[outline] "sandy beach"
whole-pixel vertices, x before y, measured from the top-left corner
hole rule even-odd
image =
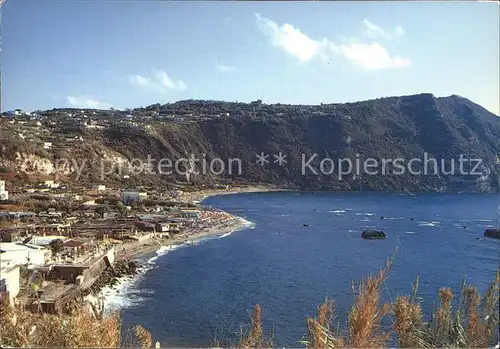
[[[231,222],[202,229],[198,232],[189,234],[180,234],[172,238],[166,239],[150,239],[139,242],[128,242],[115,247],[117,252],[116,259],[135,259],[147,254],[157,251],[160,247],[165,246],[180,244],[190,240],[195,240],[210,236],[221,235],[235,231],[244,227],[245,223],[241,218],[235,216],[231,216],[233,220]],[[275,191],[285,191],[287,190],[266,186],[247,186],[243,187],[234,187],[227,189],[217,189],[201,190],[193,192],[185,192],[180,195],[178,200],[184,202],[199,203],[208,197],[220,195],[226,195],[242,193],[268,192]]]
[[[206,237],[226,234],[244,228],[244,221],[236,217],[235,218],[233,223],[223,226],[216,226],[201,230],[199,233],[191,234],[189,235],[181,234],[175,237],[167,239],[149,239],[139,242],[128,242],[120,245],[116,245],[116,259],[136,259],[156,251],[163,246],[174,245],[184,243],[189,240],[197,240]]]
[[[232,187],[225,189],[217,189],[199,190],[195,192],[185,192],[180,195],[179,201],[188,202],[200,202],[209,197],[213,196],[224,195],[228,195],[242,193],[272,192],[275,191],[287,191],[287,189],[283,189],[275,187],[267,186],[261,185],[263,186],[253,185],[255,186]]]

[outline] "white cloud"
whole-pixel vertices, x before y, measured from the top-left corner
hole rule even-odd
[[[394,31],[395,35],[398,36],[403,36],[405,34],[405,30],[399,25],[397,25]]]
[[[150,80],[140,75],[131,75],[129,78],[129,80],[131,84],[143,85],[147,85],[151,83]]]
[[[357,44],[341,45],[340,49],[344,57],[362,68],[366,70],[375,70],[393,68],[404,68],[410,66],[412,62],[408,59],[400,56],[390,56],[390,55],[386,48],[378,43],[374,42],[369,44]]]
[[[171,90],[175,90],[182,91],[186,89],[187,85],[181,80],[175,80],[170,77],[165,71],[157,70],[153,70],[153,75],[150,79],[137,74],[129,76],[129,82],[133,85],[144,87],[148,87],[153,89],[161,93],[165,93]]]
[[[305,62],[309,61],[319,54],[321,49],[321,43],[310,38],[299,30],[295,28],[290,24],[286,23],[279,27],[277,23],[258,14],[256,14],[257,24],[261,32],[269,38],[273,46],[283,49],[295,57],[301,62]]]
[[[404,35],[405,33],[404,29],[399,25],[396,26],[393,31],[388,31],[384,29],[365,18],[363,21],[364,29],[364,35],[371,38],[376,38],[381,37],[388,40],[392,39],[396,37]]]
[[[67,96],[66,99],[69,104],[73,107],[80,108],[106,109],[110,109],[112,106],[111,104],[98,101],[87,95],[82,95],[78,96]]]
[[[215,66],[218,71],[225,72],[232,72],[236,71],[236,68],[234,66],[226,65],[218,63],[217,62],[216,66]]]
[[[411,65],[411,61],[407,58],[397,55],[393,57],[384,46],[377,42],[365,43],[360,43],[338,44],[328,39],[315,40],[291,25],[286,23],[280,26],[275,22],[256,13],[256,22],[260,30],[269,40],[271,44],[275,47],[283,50],[294,57],[301,63],[306,63],[318,58],[324,61],[330,61],[331,59],[339,56],[366,70],[371,70],[395,68],[403,68]],[[392,34],[387,33],[381,28],[365,19],[364,23],[366,27],[370,29],[371,33],[387,37]],[[400,26],[397,30],[400,36],[404,31]]]
[[[168,90],[185,90],[187,87],[185,83],[181,80],[175,80],[171,79],[165,71],[155,71],[155,75],[158,82],[159,81],[160,85],[164,88]]]

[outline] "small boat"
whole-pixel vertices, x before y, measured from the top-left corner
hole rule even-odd
[[[304,227],[308,227],[310,225],[308,224],[303,224]]]

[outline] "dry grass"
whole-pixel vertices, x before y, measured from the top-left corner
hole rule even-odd
[[[360,282],[358,289],[358,293],[355,297],[355,302],[349,314],[348,320],[349,334],[348,346],[355,348],[377,348],[386,347],[388,341],[392,333],[380,331],[380,324],[381,320],[389,311],[390,305],[386,304],[380,305],[381,288],[386,279],[392,263],[392,259],[387,262],[386,267],[379,271],[378,275],[370,277]]]
[[[326,300],[318,309],[318,318],[307,318],[308,332],[308,338],[300,343],[305,344],[309,348],[344,348],[344,340],[334,333],[332,325],[332,321],[334,317],[333,308],[333,302]]]
[[[423,347],[421,340],[421,334],[420,329],[422,325],[422,314],[420,304],[411,301],[409,297],[403,296],[405,297],[398,297],[392,305],[392,312],[395,318],[393,326],[394,332],[396,333],[398,340],[398,347],[403,348],[418,348]]]
[[[417,300],[418,278],[411,297],[404,296],[396,298],[391,304],[381,304],[381,288],[387,277],[392,260],[379,273],[360,282],[355,292],[354,303],[349,313],[347,327],[341,332],[332,326],[334,315],[333,303],[327,299],[319,308],[317,318],[307,318],[307,338],[300,342],[309,348],[377,348],[388,347],[388,342],[393,334],[397,340],[397,346],[403,348],[482,348],[498,344],[500,273],[500,267],[497,272],[496,278],[483,297],[479,293],[475,287],[463,284],[461,292],[454,294],[450,288],[442,288],[439,292],[439,306],[429,323],[424,323],[421,306]],[[4,304],[1,309],[0,343],[4,346],[23,347],[119,347],[121,322],[117,313],[107,316],[98,316],[87,307],[80,305],[75,306],[70,314],[62,316],[30,313],[22,309],[9,307]],[[246,335],[242,332],[239,342],[231,347],[244,348],[255,348],[272,347],[272,341],[265,338],[262,323],[262,308],[256,305],[251,316],[251,327]],[[137,343],[144,349],[152,346],[152,336],[143,326],[137,325],[133,331]],[[392,328],[382,329],[381,322],[384,317],[392,321]]]
[[[394,319],[393,329],[398,339],[398,347],[409,348],[430,348],[435,347],[458,348],[483,348],[489,346],[493,346],[498,343],[498,328],[499,324],[498,309],[500,282],[500,267],[495,279],[482,300],[476,288],[470,285],[463,285],[459,298],[455,304],[456,311],[453,311],[453,301],[455,296],[450,288],[442,288],[439,292],[440,305],[436,312],[431,318],[431,322],[427,324],[422,323],[422,314],[420,305],[407,297],[399,297],[392,306]]]
[[[75,305],[69,314],[63,315],[51,315],[39,313],[34,314],[19,308],[12,308],[5,302],[2,307],[0,337],[2,346],[23,347],[92,347],[111,348],[119,346],[121,321],[118,314],[113,314],[98,320],[88,306]]]
[[[134,329],[135,330],[135,334],[137,338],[141,348],[151,348],[152,346],[152,334],[141,325],[136,325]]]
[[[255,348],[272,347],[271,343],[267,340],[264,339],[263,331],[262,327],[261,316],[262,311],[260,306],[258,303],[254,308],[253,312],[251,316],[251,324],[250,331],[245,335],[242,331],[238,347],[241,348]]]

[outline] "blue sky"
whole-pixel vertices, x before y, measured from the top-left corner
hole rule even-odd
[[[2,8],[2,62],[3,111],[18,108],[27,110],[60,107],[130,108],[191,98],[242,101],[261,99],[267,103],[313,104],[354,101],[389,96],[429,92],[439,96],[457,94],[468,98],[497,114],[499,110],[499,6],[494,3],[464,2],[378,2],[195,2],[60,0],[8,0]]]

